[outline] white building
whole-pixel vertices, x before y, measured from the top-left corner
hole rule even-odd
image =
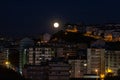
[[[84,73],[85,75],[87,71],[87,65],[86,60],[69,60],[69,64],[71,65],[70,76],[72,78],[79,78],[83,77]]]
[[[54,50],[52,48],[48,47],[36,47],[34,48],[29,48],[27,52],[28,59],[28,63],[26,64],[34,64],[38,65],[42,62],[41,61],[51,60],[52,58],[53,56],[54,58]]]
[[[105,73],[105,49],[100,49],[92,48],[88,48],[87,51],[87,74],[103,74]],[[97,73],[96,72],[97,69]]]
[[[114,75],[117,75],[117,72],[120,68],[120,51],[107,50],[106,53],[106,60],[105,64],[106,62],[105,66],[106,70],[109,69],[111,70]]]

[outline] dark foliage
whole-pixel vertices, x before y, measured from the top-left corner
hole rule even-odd
[[[78,32],[77,33],[69,32],[60,31],[56,33],[52,36],[51,41],[55,38],[58,38],[56,39],[60,40],[70,43],[86,43],[90,44],[92,42],[97,40],[91,37],[85,36],[82,34]]]
[[[25,80],[20,74],[11,69],[9,69],[3,66],[0,66],[0,80]]]
[[[9,60],[12,65],[13,66],[18,68],[19,66],[19,51],[15,49],[10,49]]]

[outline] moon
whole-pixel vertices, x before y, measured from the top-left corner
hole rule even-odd
[[[57,22],[56,22],[52,25],[54,25],[54,28],[58,28],[59,27],[59,23]]]

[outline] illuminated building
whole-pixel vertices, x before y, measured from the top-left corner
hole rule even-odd
[[[27,52],[28,60],[27,64],[31,64],[38,65],[43,61],[49,61],[55,56],[54,51],[55,50],[49,47],[44,47],[41,46],[37,47],[29,48]]]
[[[93,37],[99,39],[103,39],[103,40],[111,42],[120,41],[120,24],[105,24],[103,25],[98,26],[96,25],[94,26],[93,24],[92,26],[90,25],[86,26],[86,33],[83,35]]]
[[[71,48],[70,50],[70,48],[66,48],[65,50],[64,48],[64,56],[66,59],[71,58],[75,58],[76,56],[77,51],[76,50]]]
[[[96,74],[95,69],[99,70],[98,71],[98,74],[104,74],[105,72],[105,49],[89,48],[87,50],[87,74]]]
[[[85,31],[85,26],[82,25],[84,24],[66,24],[64,27],[66,32],[71,32],[76,33],[77,32],[84,33]]]
[[[27,65],[27,52],[28,48],[33,46],[34,44],[33,40],[32,40],[28,38],[25,38],[21,40],[20,43],[20,52],[19,56],[20,54],[19,63],[19,70],[22,75],[22,68],[23,68],[26,63]]]
[[[106,70],[108,69],[112,70],[113,75],[119,75],[117,73],[120,68],[120,51],[118,50],[107,50],[106,53],[106,59],[105,66]],[[106,71],[106,75],[107,75],[108,71]]]
[[[70,76],[70,78],[82,78],[85,73],[86,75],[87,69],[87,64],[86,60],[75,59],[73,60],[69,60],[69,64],[71,65]]]
[[[107,41],[112,41],[113,39],[112,32],[108,31],[106,33],[105,31],[104,40]]]

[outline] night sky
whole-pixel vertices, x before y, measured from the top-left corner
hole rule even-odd
[[[4,34],[13,35],[29,35],[42,33],[47,32],[52,32],[51,23],[55,21],[59,21],[61,24],[62,25],[69,22],[74,23],[78,23],[83,22],[86,24],[94,24],[113,23],[115,22],[118,23],[120,22],[120,0],[1,0],[0,3],[0,33]]]

